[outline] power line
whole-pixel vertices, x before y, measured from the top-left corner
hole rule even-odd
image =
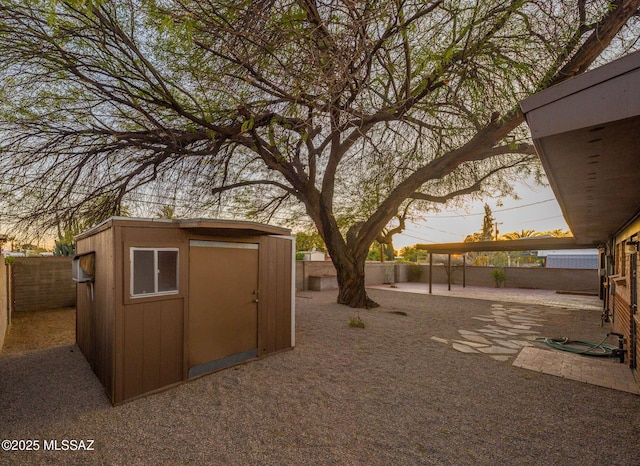
[[[531,223],[532,223],[541,221],[554,219],[559,218],[563,218],[562,214],[557,216],[550,217],[540,218],[542,219],[529,220],[526,222]]]
[[[133,203],[135,207],[147,207],[153,205],[162,207],[168,205],[174,205],[178,208],[183,209],[193,208],[193,202],[191,198],[187,196],[171,196],[166,194],[143,192],[145,191],[132,191],[127,193],[125,201]],[[84,196],[88,195],[88,191],[97,187],[81,183],[78,183],[68,192],[73,195]],[[220,211],[224,215],[230,215],[234,218],[238,217],[236,208],[230,206],[215,206],[214,208]],[[11,188],[20,189],[29,188],[24,184],[4,180],[0,180],[0,184]],[[289,219],[285,217],[272,214],[271,219],[282,221],[288,221]],[[51,192],[56,192],[56,187],[48,186],[38,188]],[[39,181],[37,177],[25,177],[27,183]],[[196,210],[205,210],[210,206],[204,205],[196,206]],[[87,191],[81,191],[82,187]]]
[[[419,240],[419,241],[431,243],[436,244],[439,242],[427,239],[414,236],[409,234],[403,233],[400,235],[404,236]]]
[[[524,208],[549,202],[555,201],[555,198],[552,198],[544,200],[518,206],[502,209],[491,211],[494,213],[509,211]],[[486,214],[483,212],[478,213],[465,214],[447,215],[441,216],[437,215],[424,217],[427,218],[439,219],[446,218],[455,218],[475,216],[480,216]]]
[[[424,228],[438,232],[447,234],[453,236],[460,236],[460,234],[459,233],[455,233],[448,231],[438,229],[424,225],[423,228]],[[420,234],[421,232],[414,229],[407,228],[404,230],[408,231],[412,231],[416,233]]]

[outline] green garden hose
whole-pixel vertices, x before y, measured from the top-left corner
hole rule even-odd
[[[571,340],[567,337],[557,338],[550,338],[546,337],[536,338],[536,341],[542,342],[553,348],[577,354],[581,354],[598,357],[613,357],[613,350],[617,350],[618,347],[606,344],[604,342],[609,335],[606,335],[599,343],[577,340]],[[587,349],[580,349],[585,347]]]

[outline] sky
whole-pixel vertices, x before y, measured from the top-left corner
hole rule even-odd
[[[499,234],[525,230],[546,231],[558,229],[569,230],[551,187],[534,186],[525,184],[516,184],[515,190],[520,199],[516,200],[508,198],[472,202],[467,207],[463,208],[444,210],[438,213],[431,213],[425,216],[423,221],[413,223],[407,222],[407,227],[404,233],[393,236],[393,243],[396,250],[419,243],[424,244],[462,242],[466,236],[481,230],[484,213],[484,203],[488,203],[498,224]]]

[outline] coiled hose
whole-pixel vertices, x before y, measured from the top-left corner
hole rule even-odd
[[[567,337],[555,338],[541,337],[536,339],[536,341],[542,342],[553,348],[577,354],[581,354],[598,357],[613,357],[613,350],[617,350],[619,347],[603,343],[609,335],[605,335],[605,337],[598,343],[579,340],[571,340]]]

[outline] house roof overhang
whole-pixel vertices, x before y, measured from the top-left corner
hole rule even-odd
[[[575,238],[569,237],[562,238],[550,237],[533,237],[516,240],[488,241],[456,243],[426,244],[420,244],[416,245],[416,249],[425,250],[430,253],[439,254],[459,254],[471,252],[523,251],[538,250],[573,249],[585,249],[597,247],[594,243],[578,243]]]
[[[577,242],[584,244],[602,244],[639,214],[640,206],[640,52],[635,52],[615,61],[537,93],[520,103],[531,132],[535,146],[555,195]]]

